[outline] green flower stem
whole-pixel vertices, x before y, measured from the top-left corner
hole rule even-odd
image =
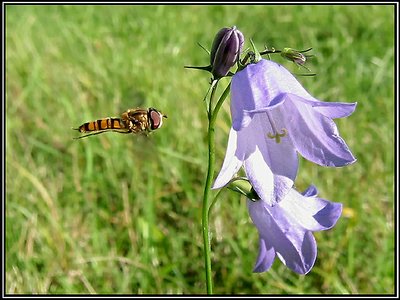
[[[212,88],[210,99],[209,115],[208,136],[208,168],[206,181],[205,186],[203,199],[202,218],[202,225],[204,245],[205,268],[206,272],[206,276],[207,294],[212,294],[213,292],[212,274],[211,265],[211,250],[209,230],[209,208],[210,206],[209,201],[210,197],[213,178],[215,167],[215,125],[217,116],[220,109],[224,101],[229,93],[230,88],[230,84],[228,85],[215,106],[213,111],[211,105],[217,87],[217,83],[215,83]]]

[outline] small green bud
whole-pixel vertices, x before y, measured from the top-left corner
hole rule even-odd
[[[281,52],[281,56],[293,62],[297,65],[302,67],[310,71],[305,65],[306,62],[308,58],[313,57],[313,55],[304,55],[303,53],[310,51],[313,48],[309,48],[301,51],[290,48],[284,48]]]
[[[306,61],[306,56],[301,53],[302,52],[291,48],[284,48],[281,53],[281,56],[299,65],[304,65]]]

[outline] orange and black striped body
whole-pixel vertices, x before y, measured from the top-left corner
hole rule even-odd
[[[93,121],[87,122],[83,124],[77,128],[73,128],[82,133],[87,133],[89,134],[82,136],[74,138],[77,139],[106,132],[111,131],[122,133],[129,133],[131,132],[123,119],[117,118],[107,117],[109,118],[104,118]]]
[[[115,118],[107,117],[109,118],[104,118],[82,124],[78,129],[81,133],[109,130],[118,130],[122,129],[126,131],[127,131],[126,127],[123,120],[120,118]]]

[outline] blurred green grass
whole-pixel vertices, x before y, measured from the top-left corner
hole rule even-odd
[[[319,167],[302,159],[296,186],[301,190],[313,183],[319,188],[320,196],[344,204],[344,214],[334,229],[315,234],[318,244],[318,256],[315,266],[307,276],[300,276],[287,269],[277,259],[269,273],[253,274],[252,269],[257,255],[258,239],[256,230],[249,218],[244,199],[226,190],[211,214],[213,276],[216,294],[389,294],[394,292],[394,9],[391,5],[348,6],[280,5],[268,6],[149,5],[135,6],[38,6],[6,5],[6,180],[5,292],[10,294],[33,293],[205,294],[205,284],[200,217],[202,195],[207,166],[206,115],[202,100],[208,87],[209,74],[182,68],[186,65],[207,65],[209,59],[197,42],[209,48],[216,32],[222,27],[235,25],[245,34],[247,47],[251,37],[260,50],[264,45],[277,48],[290,47],[301,49],[312,47],[316,57],[308,65],[318,76],[298,78],[315,97],[325,101],[358,102],[357,110],[350,118],[336,120],[341,134],[359,161],[353,165],[336,169]],[[123,110],[137,106],[156,107],[168,115],[163,127],[148,138],[128,135],[106,134],[77,141],[71,139],[78,134],[70,129],[86,121],[108,116],[118,116]],[[219,118],[217,132],[217,169],[222,163],[230,125],[229,101],[225,102]],[[272,58],[293,71],[298,71],[292,64],[277,56]]]

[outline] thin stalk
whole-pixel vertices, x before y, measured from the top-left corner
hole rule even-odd
[[[218,113],[224,101],[229,93],[230,87],[230,83],[227,87],[221,96],[213,111],[211,106],[212,102],[218,82],[216,82],[213,86],[210,97],[209,117],[208,134],[208,168],[206,181],[205,186],[203,199],[202,216],[202,225],[204,246],[205,268],[206,272],[206,276],[207,294],[212,294],[213,292],[212,272],[211,263],[211,250],[209,230],[209,213],[211,188],[215,167],[215,124]]]

